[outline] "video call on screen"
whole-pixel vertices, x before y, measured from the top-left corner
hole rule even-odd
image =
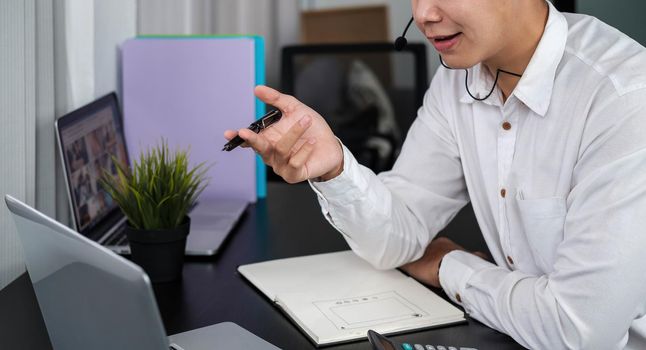
[[[109,194],[101,188],[100,181],[104,170],[113,175],[117,174],[117,167],[112,161],[112,156],[116,157],[120,163],[126,165],[126,154],[121,132],[116,130],[112,108],[108,106],[98,111],[94,114],[68,126],[62,132],[62,140],[68,171],[67,176],[72,191],[75,210],[79,223],[79,229],[83,230],[91,223],[95,222],[111,211],[116,206]]]

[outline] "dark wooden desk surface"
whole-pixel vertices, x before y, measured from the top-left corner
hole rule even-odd
[[[244,217],[221,251],[215,258],[203,261],[190,261],[185,264],[183,280],[178,283],[155,286],[155,293],[167,331],[171,334],[225,321],[233,321],[282,349],[314,349],[313,345],[274,305],[235,271],[238,265],[274,259],[345,250],[350,249],[341,236],[324,220],[314,194],[307,184],[291,185],[271,182],[268,187],[268,198],[248,208]],[[397,341],[477,347],[479,349],[515,349],[522,348],[510,338],[470,319],[469,324],[419,332],[393,337]],[[472,232],[475,224],[472,214],[466,209],[446,231],[448,235],[469,249],[487,250],[479,232]],[[367,340],[328,348],[341,350],[358,349],[370,349]]]
[[[290,185],[279,183],[270,183],[268,187],[268,198],[250,206],[233,233],[217,256],[207,259],[191,259],[185,263],[183,278],[180,282],[154,286],[154,291],[168,335],[229,320],[238,324],[282,349],[315,349],[306,337],[267,299],[236,272],[237,265],[274,259],[344,250],[349,248],[340,235],[322,217],[314,194],[306,184]],[[48,339],[28,277],[26,273],[0,292],[0,349],[50,349]],[[515,349],[522,348],[510,338],[471,319],[467,324],[419,332],[393,337],[395,341],[476,347],[481,350],[490,349]],[[467,207],[443,233],[469,249],[487,251],[482,238],[476,227],[472,212]],[[370,349],[367,340],[328,348],[341,350],[358,349]]]

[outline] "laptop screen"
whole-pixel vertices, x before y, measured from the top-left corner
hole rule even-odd
[[[103,190],[99,182],[104,170],[116,175],[117,171],[115,164],[111,161],[113,156],[127,168],[129,164],[120,114],[116,96],[112,93],[97,100],[60,118],[57,123],[58,133],[72,205],[73,214],[78,231],[83,233],[95,226],[103,219],[119,209],[108,193]]]

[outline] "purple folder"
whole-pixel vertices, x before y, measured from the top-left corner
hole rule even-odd
[[[122,46],[124,126],[131,162],[138,159],[140,152],[158,144],[162,137],[167,139],[172,150],[178,146],[184,149],[190,148],[190,158],[193,165],[204,161],[212,165],[208,173],[210,183],[203,193],[202,197],[211,197],[241,199],[251,202],[256,202],[256,181],[255,154],[247,150],[236,149],[230,152],[221,152],[222,146],[226,141],[223,136],[224,130],[245,127],[255,120],[255,98],[253,92],[255,82],[254,41],[250,38],[197,38],[175,39],[144,38],[127,40]]]

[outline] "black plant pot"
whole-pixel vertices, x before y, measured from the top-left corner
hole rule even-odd
[[[182,225],[172,229],[146,230],[136,229],[127,224],[125,230],[129,243],[131,251],[131,257],[134,262],[143,268],[153,283],[168,282],[176,280],[180,278],[182,274],[186,242],[190,227],[190,219],[187,215]]]

